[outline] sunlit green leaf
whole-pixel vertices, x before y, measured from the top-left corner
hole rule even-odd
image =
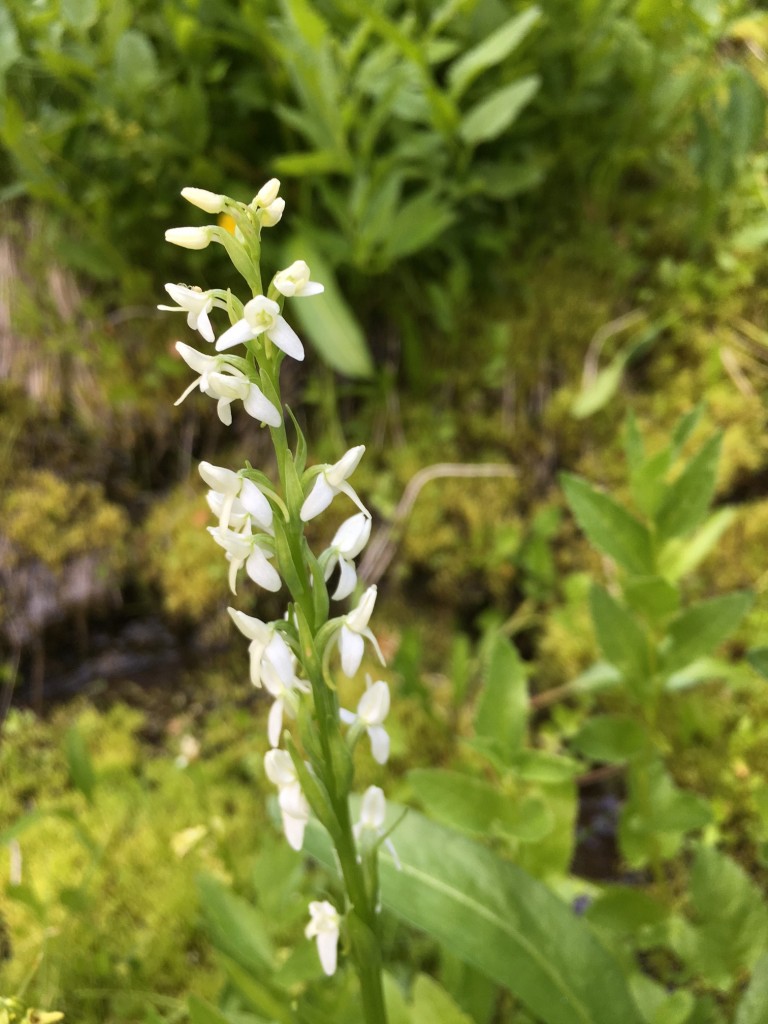
[[[722,437],[720,433],[708,440],[685,467],[679,476],[669,488],[655,519],[659,537],[662,542],[670,538],[687,534],[703,522],[714,494]]]
[[[586,480],[568,473],[561,473],[560,479],[568,504],[579,525],[593,544],[629,571],[641,574],[654,574],[653,546],[650,534],[646,527],[608,495],[592,487]]]
[[[508,760],[521,749],[525,739],[528,717],[528,692],[525,668],[514,645],[501,635],[494,639],[491,648],[475,715],[475,729],[478,736],[492,740],[503,758]]]
[[[467,51],[450,66],[448,73],[448,84],[454,98],[458,98],[481,73],[503,61],[521,42],[541,17],[541,10],[535,5],[512,17],[478,44]]]

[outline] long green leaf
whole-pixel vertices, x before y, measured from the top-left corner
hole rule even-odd
[[[753,595],[748,592],[735,592],[695,604],[684,611],[671,623],[664,649],[664,668],[669,673],[677,671],[699,658],[712,652],[735,630],[753,603]]]
[[[686,534],[701,524],[705,518],[715,490],[717,467],[723,435],[717,434],[707,441],[687,465],[679,476],[669,488],[656,517],[658,535],[661,541]]]
[[[559,478],[569,506],[580,527],[594,545],[630,572],[654,575],[654,561],[651,535],[645,526],[609,496],[595,489],[583,478],[567,473],[562,473]]]
[[[594,586],[590,593],[590,605],[598,641],[606,658],[620,669],[626,681],[633,691],[639,694],[647,691],[652,671],[650,646],[645,632],[628,610],[611,596],[603,587]]]
[[[512,864],[500,859],[487,849],[411,811],[392,836],[402,866],[398,871],[389,855],[381,853],[382,902],[394,914],[444,944],[455,955],[511,991],[544,1024],[643,1024],[618,962],[596,939],[588,927],[546,887]],[[335,864],[331,848],[319,825],[308,829],[306,849],[330,868]],[[390,806],[391,821],[403,809]]]
[[[738,1006],[734,1024],[764,1024],[768,1019],[768,953],[764,953],[757,962],[750,982]]]
[[[493,642],[475,716],[475,728],[477,735],[491,741],[494,747],[507,763],[522,747],[526,733],[528,717],[528,692],[525,668],[514,645],[504,637],[500,636]]]
[[[202,912],[209,934],[216,948],[234,960],[247,970],[260,974],[272,972],[274,965],[274,957],[263,921],[258,911],[211,875],[201,875],[197,881]]]
[[[324,293],[308,299],[301,299],[292,304],[288,312],[289,319],[295,317],[304,333],[308,336],[324,361],[344,376],[355,378],[369,378],[373,372],[373,365],[364,333],[342,295],[332,269],[314,248],[308,240],[295,236],[286,247],[286,263],[296,259],[303,259],[311,266],[313,278],[325,286]]]
[[[448,84],[452,95],[456,100],[461,96],[476,78],[486,70],[502,62],[522,41],[541,16],[541,10],[535,5],[515,15],[488,36],[483,41],[466,52],[452,64],[448,72]]]
[[[470,109],[463,118],[458,131],[465,143],[472,146],[498,138],[516,119],[518,115],[538,91],[541,81],[538,75],[531,75],[495,91]]]

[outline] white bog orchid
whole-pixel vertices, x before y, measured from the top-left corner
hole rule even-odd
[[[194,250],[200,250],[208,247],[211,240],[210,232],[208,228],[187,226],[189,227],[170,228],[165,231],[165,240],[170,243],[186,248]]]
[[[310,920],[305,929],[305,934],[308,939],[316,938],[318,953],[324,973],[329,976],[334,974],[337,966],[337,953],[340,923],[340,917],[334,906],[329,901],[314,901],[309,904]]]
[[[309,265],[303,260],[297,260],[285,269],[275,274],[272,284],[279,293],[287,297],[307,297],[324,292],[324,286],[320,283],[311,281]]]
[[[309,494],[303,503],[300,513],[301,520],[307,522],[325,510],[331,503],[336,494],[344,493],[367,515],[371,515],[347,481],[357,467],[365,450],[365,445],[358,445],[349,450],[335,464],[323,466]]]
[[[237,531],[246,525],[248,516],[262,530],[272,536],[273,511],[270,503],[256,484],[249,479],[224,467],[219,467],[202,460],[197,468],[203,480],[211,489],[208,495],[208,505],[219,518],[219,526],[226,529],[231,521]]]
[[[227,197],[221,194],[216,194],[208,190],[192,187],[186,187],[181,190],[182,197],[195,206],[211,214],[219,214],[224,208]]]
[[[257,193],[252,202],[252,207],[256,209],[263,209],[269,207],[276,199],[279,193],[280,183],[279,179],[271,177]]]
[[[365,691],[359,702],[356,714],[342,708],[339,712],[341,719],[348,725],[357,730],[364,729],[368,734],[374,759],[380,764],[385,764],[389,756],[390,742],[389,737],[382,725],[390,710],[390,691],[387,683],[381,680],[371,684],[367,678]]]
[[[260,294],[247,302],[243,309],[243,318],[237,322],[220,336],[216,344],[216,350],[221,352],[264,334],[275,346],[288,355],[298,360],[303,360],[304,356],[303,346],[298,336],[281,315],[278,303]]]
[[[232,593],[236,595],[236,582],[239,571],[244,566],[250,579],[266,590],[276,592],[280,590],[282,583],[280,575],[268,559],[274,557],[274,552],[269,549],[269,542],[264,537],[251,534],[249,522],[244,531],[238,532],[220,527],[208,527],[209,532],[214,539],[225,551],[230,564],[229,575],[229,585]]]
[[[289,753],[279,749],[271,749],[265,756],[264,761],[267,777],[278,789],[278,799],[285,836],[290,846],[298,852],[302,848],[305,828],[310,812],[308,803],[301,789],[295,767]]]
[[[359,820],[352,829],[357,843],[364,850],[372,845],[376,846],[383,835],[386,817],[386,800],[383,792],[378,786],[371,786],[366,789],[362,799]],[[388,837],[384,842],[398,870],[401,870],[401,862],[391,841]]]
[[[377,588],[374,584],[364,592],[357,607],[343,617],[338,637],[338,641],[343,672],[349,677],[354,676],[360,666],[364,649],[364,637],[370,640],[382,664],[386,664],[378,642],[368,625],[376,600]]]
[[[371,533],[371,516],[361,512],[345,520],[336,532],[329,548],[322,558],[326,560],[324,574],[326,582],[330,577],[338,563],[339,569],[339,579],[337,587],[332,596],[334,600],[342,600],[351,594],[357,584],[357,575],[353,560],[359,555],[367,543]]]
[[[279,637],[273,624],[268,624],[257,618],[229,606],[228,611],[236,626],[245,637],[251,641],[249,648],[250,674],[251,683],[257,688],[262,688],[262,668],[264,660],[269,659],[278,664],[282,654],[275,652],[280,645],[275,643],[276,639],[285,644],[283,638]]]
[[[211,356],[201,353],[182,342],[176,342],[176,349],[188,365],[200,375],[182,394],[174,404],[179,406],[197,386],[204,393],[218,400],[217,413],[222,423],[230,426],[232,422],[231,403],[236,400],[242,400],[246,410],[252,417],[273,427],[280,426],[282,419],[280,412],[266,397],[257,385],[243,373],[230,364],[225,356]]]
[[[211,342],[215,340],[214,332],[208,316],[213,307],[213,299],[207,292],[203,292],[200,288],[177,284],[167,283],[164,287],[170,296],[177,304],[176,306],[158,305],[158,309],[163,311],[186,312],[188,326],[193,330],[197,330],[206,341]]]
[[[275,699],[268,717],[268,738],[272,747],[277,747],[280,741],[284,713],[295,719],[299,706],[299,693],[310,693],[311,687],[308,681],[299,679],[296,675],[296,659],[280,633],[275,633],[263,656],[261,666],[261,675],[264,686]]]

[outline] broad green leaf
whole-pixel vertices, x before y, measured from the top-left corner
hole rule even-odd
[[[116,90],[125,98],[135,98],[151,89],[156,84],[159,72],[156,53],[151,41],[145,34],[135,29],[129,29],[119,38],[114,55],[114,80]]]
[[[758,960],[755,965],[751,980],[739,1003],[733,1024],[764,1024],[768,1019],[768,953],[763,953]]]
[[[668,542],[662,550],[659,560],[659,570],[663,576],[674,581],[693,571],[714,549],[722,536],[732,523],[736,515],[735,508],[722,508],[709,517],[690,539],[684,540],[677,538]]]
[[[694,914],[693,929],[684,933],[682,945],[677,951],[696,972],[718,987],[726,987],[746,969],[753,969],[768,947],[768,908],[760,888],[736,862],[712,848],[701,847],[696,856],[690,876],[690,892]]]
[[[364,334],[341,293],[332,269],[307,240],[294,235],[285,251],[287,264],[296,259],[304,259],[311,267],[313,278],[325,286],[325,293],[303,300],[296,301],[291,308],[290,315],[296,319],[325,362],[344,376],[356,378],[369,378],[373,372],[373,366]]]
[[[636,695],[647,693],[651,682],[652,671],[651,650],[646,633],[629,611],[611,596],[605,588],[593,585],[590,595],[590,606],[598,642],[605,657],[620,669],[627,683]]]
[[[473,1024],[472,1018],[463,1013],[446,991],[436,982],[428,976],[422,974],[417,977],[413,990],[412,1011],[413,1020],[419,1024]]]
[[[713,498],[722,439],[722,435],[718,433],[707,441],[682,471],[680,475],[668,489],[664,500],[655,517],[659,540],[663,542],[671,538],[687,534],[702,523]]]
[[[382,853],[380,865],[383,903],[392,913],[434,938],[452,952],[506,988],[545,1024],[644,1024],[629,993],[622,969],[609,951],[600,944],[589,929],[549,888],[481,846],[410,811],[392,836],[402,866],[398,871],[388,854]],[[308,827],[306,849],[332,869],[335,861],[327,839],[318,826]],[[401,814],[401,809],[390,805],[388,822]]]
[[[529,748],[520,752],[513,760],[510,765],[516,777],[526,781],[553,785],[570,781],[583,770],[583,766],[576,760],[542,750]]]
[[[286,993],[281,992],[262,980],[252,971],[244,967],[237,961],[218,950],[216,958],[223,968],[230,982],[250,1007],[265,1017],[269,1024],[294,1024],[296,1018],[291,1008],[294,998]]]
[[[503,758],[508,761],[524,746],[528,720],[528,691],[525,667],[514,645],[500,634],[493,641],[475,715],[475,730],[478,736],[491,740]]]
[[[569,684],[574,693],[591,693],[615,687],[621,683],[622,677],[616,666],[603,661],[598,661],[588,668]]]
[[[481,42],[467,51],[452,64],[448,72],[448,85],[453,98],[458,99],[475,79],[486,70],[502,62],[522,41],[541,16],[541,10],[535,5],[511,18]]]
[[[680,594],[678,589],[661,576],[650,576],[630,578],[624,586],[624,597],[629,607],[643,615],[653,622],[661,621],[677,611],[680,603]]]
[[[723,680],[733,685],[746,680],[748,673],[744,665],[709,656],[705,656],[695,660],[665,679],[664,688],[671,693],[691,688],[704,682],[710,682],[714,680]]]
[[[349,169],[349,159],[344,153],[331,149],[320,149],[313,152],[284,154],[275,158],[272,162],[276,173],[290,177],[301,177],[341,173],[346,173]]]
[[[309,0],[283,0],[283,4],[287,9],[304,41],[313,49],[320,46],[328,32],[328,25]]]
[[[738,626],[753,603],[753,594],[746,592],[735,592],[695,604],[686,609],[671,623],[662,648],[664,669],[670,674],[680,670],[699,658],[713,652]]]
[[[749,663],[762,677],[768,679],[768,647],[759,647],[753,648],[747,652],[746,656]]]
[[[571,742],[574,747],[585,756],[593,760],[611,763],[623,763],[638,756],[648,749],[650,742],[648,734],[644,726],[637,720],[628,716],[604,714],[590,717]]]
[[[643,762],[630,762],[628,770],[630,778],[630,797],[625,804],[620,818],[619,835],[622,854],[630,866],[638,868],[647,866],[653,857],[671,858],[678,854],[687,833],[703,828],[712,821],[712,810],[706,799],[676,786],[661,762],[657,760],[648,765]],[[647,793],[646,799],[640,799],[641,793]]]
[[[383,247],[382,260],[387,263],[394,263],[403,258],[427,247],[438,238],[456,220],[456,213],[451,203],[440,195],[439,190],[430,188],[409,199],[403,201],[390,225]]]
[[[99,15],[99,0],[61,0],[61,13],[65,22],[72,27],[81,30],[87,29],[94,25]]]
[[[609,885],[587,909],[586,916],[595,925],[616,931],[636,934],[639,928],[661,924],[669,914],[668,909],[642,890],[624,885]]]
[[[202,914],[214,946],[249,971],[259,974],[272,971],[274,966],[274,956],[262,917],[256,909],[211,875],[201,875],[197,882]]]
[[[64,746],[68,769],[72,783],[85,796],[89,803],[92,803],[96,779],[91,758],[81,732],[76,726],[72,726],[65,735]]]
[[[631,572],[645,575],[654,574],[654,561],[652,539],[646,527],[609,496],[593,488],[586,480],[568,473],[561,473],[560,479],[566,499],[577,522],[592,544],[611,557],[621,566]]]
[[[0,74],[4,74],[21,56],[21,49],[16,25],[10,12],[6,5],[0,5]]]
[[[516,119],[518,115],[538,91],[540,84],[539,76],[533,75],[519,80],[492,93],[469,110],[462,119],[459,130],[462,139],[469,145],[473,146],[499,137]]]
[[[391,974],[384,972],[383,977],[383,985],[385,1001],[387,1012],[388,1024],[414,1024],[401,987]]]
[[[408,780],[420,802],[424,804],[430,816],[449,826],[477,836],[499,833],[524,841],[534,841],[543,837],[551,829],[553,822],[543,799],[533,796],[514,797],[504,793],[496,784],[458,772],[435,768],[411,770],[408,775]]]

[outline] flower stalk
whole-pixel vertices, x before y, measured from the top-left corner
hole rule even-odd
[[[241,568],[255,585],[274,592],[286,589],[288,596],[285,618],[268,623],[231,607],[232,621],[249,642],[250,681],[274,699],[268,722],[269,751],[265,759],[266,778],[276,787],[285,838],[294,849],[302,849],[306,824],[313,813],[331,835],[341,872],[345,899],[340,908],[325,900],[311,902],[305,935],[316,941],[322,970],[334,974],[341,950],[348,950],[360,983],[365,1024],[387,1024],[381,975],[377,850],[384,840],[384,794],[376,786],[367,791],[359,824],[353,827],[349,800],[354,785],[353,748],[366,732],[374,759],[383,765],[389,755],[389,738],[383,725],[389,706],[389,689],[384,681],[368,682],[355,714],[340,708],[333,674],[338,666],[348,678],[359,671],[367,640],[383,663],[382,654],[369,624],[376,598],[375,586],[364,592],[351,610],[331,615],[331,602],[346,600],[357,588],[355,561],[369,540],[371,516],[349,481],[364,454],[364,445],[353,447],[332,464],[307,468],[307,442],[291,411],[282,402],[279,373],[284,358],[304,359],[304,346],[284,315],[285,304],[322,293],[322,284],[312,280],[309,266],[301,259],[275,274],[264,293],[260,266],[262,230],[278,224],[284,209],[277,179],[270,179],[249,204],[201,189],[185,188],[181,194],[200,210],[230,217],[235,226],[232,234],[220,227],[169,229],[166,240],[188,248],[203,248],[213,241],[222,244],[252,293],[244,302],[227,292],[170,284],[165,288],[177,305],[160,308],[187,313],[187,323],[212,349],[202,353],[179,341],[178,353],[198,376],[179,401],[195,389],[216,399],[218,416],[225,425],[242,410],[269,428],[277,467],[277,485],[248,464],[240,472],[202,462],[199,473],[210,488],[208,502],[219,523],[210,531],[230,563],[230,588],[234,591]],[[355,506],[326,551],[315,556],[305,536],[305,525],[339,499]],[[289,445],[286,415],[292,422],[294,449]],[[223,311],[229,323],[214,323]]]

